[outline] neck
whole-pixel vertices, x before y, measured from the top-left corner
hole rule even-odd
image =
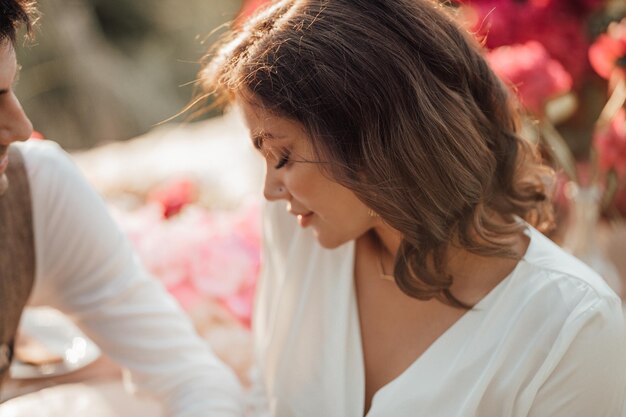
[[[455,296],[465,303],[472,305],[476,303],[500,282],[510,274],[518,263],[518,259],[485,256],[477,255],[455,245],[451,244],[448,248],[445,261],[447,272],[455,277],[451,290]],[[382,267],[386,273],[393,270],[394,263],[402,238],[402,234],[390,226],[382,223],[371,230],[380,243],[382,252],[380,256]],[[530,241],[522,232],[513,237],[514,243],[514,251],[521,257],[525,253]]]
[[[397,253],[402,240],[402,234],[398,231],[390,226],[385,224],[382,224],[374,227],[373,232],[379,240],[382,245],[382,249],[387,256],[393,259],[395,259]]]

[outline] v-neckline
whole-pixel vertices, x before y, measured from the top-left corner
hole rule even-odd
[[[474,307],[463,314],[455,321],[440,335],[412,362],[401,372],[394,378],[379,388],[372,396],[369,408],[365,414],[365,403],[366,379],[365,360],[361,324],[361,315],[359,310],[356,287],[355,277],[356,259],[356,241],[351,241],[352,249],[351,247],[353,261],[351,271],[352,284],[351,291],[351,297],[353,298],[356,317],[355,321],[357,340],[357,346],[362,378],[360,385],[361,396],[359,417],[367,417],[375,406],[377,398],[411,373],[423,363],[427,357],[435,354],[437,347],[443,344],[445,339],[450,339],[462,328],[461,324],[478,316],[474,313],[484,311],[495,298],[512,279],[516,274],[525,255],[520,260],[512,271],[486,294]],[[530,241],[526,252],[527,254],[532,244],[532,237],[529,232]]]

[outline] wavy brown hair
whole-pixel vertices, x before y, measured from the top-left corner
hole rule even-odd
[[[0,42],[8,40],[14,44],[16,40],[17,32],[20,27],[25,27],[27,35],[31,35],[31,30],[37,19],[37,11],[34,1],[26,0],[0,0]]]
[[[518,135],[518,121],[512,97],[488,66],[476,41],[450,15],[446,7],[428,0],[281,0],[260,11],[241,27],[231,30],[207,57],[201,78],[206,95],[216,97],[218,103],[230,103],[238,93],[250,94],[273,114],[300,122],[307,131],[323,170],[335,181],[349,188],[387,223],[402,233],[403,239],[395,261],[395,280],[404,293],[419,299],[437,298],[452,305],[465,306],[449,292],[453,279],[445,268],[446,250],[453,244],[478,255],[520,258],[513,248],[514,238],[524,226],[519,217],[544,230],[553,222],[546,189],[552,171],[542,166],[533,147]]]

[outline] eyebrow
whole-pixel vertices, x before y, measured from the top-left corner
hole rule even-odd
[[[256,149],[260,151],[263,149],[263,146],[266,139],[272,140],[285,138],[284,137],[284,136],[277,135],[273,135],[273,134],[269,132],[265,132],[261,131],[263,132],[258,132],[253,134],[251,139],[255,148]]]

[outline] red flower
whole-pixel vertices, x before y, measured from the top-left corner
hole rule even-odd
[[[487,58],[492,68],[500,78],[512,86],[517,93],[523,105],[532,112],[539,115],[543,114],[545,103],[550,99],[568,92],[572,86],[572,80],[569,74],[558,61],[551,58],[541,43],[534,41],[530,41],[525,44],[499,47],[488,53]]]
[[[470,17],[472,30],[485,40],[485,45],[490,49],[505,45],[519,44],[534,40],[542,43],[551,56],[562,64],[577,83],[588,69],[586,54],[588,43],[585,34],[586,15],[581,13],[580,8],[576,7],[567,0],[529,0],[525,1],[507,0],[466,1],[465,9]],[[579,5],[585,0],[573,0]]]
[[[568,13],[556,11],[552,11],[548,10],[538,15],[533,21],[529,23],[528,32],[529,40],[535,40],[541,43],[549,53],[551,57],[559,61],[572,77],[573,81],[577,84],[586,76],[586,72],[590,70],[587,58],[587,51],[589,44],[585,32],[585,22],[578,17]]]
[[[598,153],[599,162],[600,168],[606,171],[614,169],[621,178],[626,172],[626,111],[623,107],[617,113],[607,128],[597,134],[594,138],[594,145]]]
[[[621,76],[624,76],[624,72],[626,68],[626,18],[619,23],[615,22],[610,24],[607,33],[600,35],[594,43],[589,49],[589,59],[594,70],[605,79],[609,79],[616,69],[621,72]]]
[[[184,206],[194,202],[197,194],[197,191],[193,182],[187,179],[182,179],[169,182],[151,192],[148,197],[148,202],[156,202],[160,204],[162,208],[164,218],[169,218],[179,213]]]
[[[626,186],[622,186],[617,192],[613,200],[612,205],[620,214],[622,217],[626,218]]]
[[[561,3],[563,3],[564,7],[567,7],[582,14],[585,14],[593,12],[601,8],[605,4],[605,0],[561,0]]]
[[[37,131],[33,130],[32,135],[31,133],[30,139],[44,139],[44,135],[41,133]]]
[[[247,19],[251,15],[259,8],[271,0],[244,0],[240,10],[236,19],[238,23]]]

